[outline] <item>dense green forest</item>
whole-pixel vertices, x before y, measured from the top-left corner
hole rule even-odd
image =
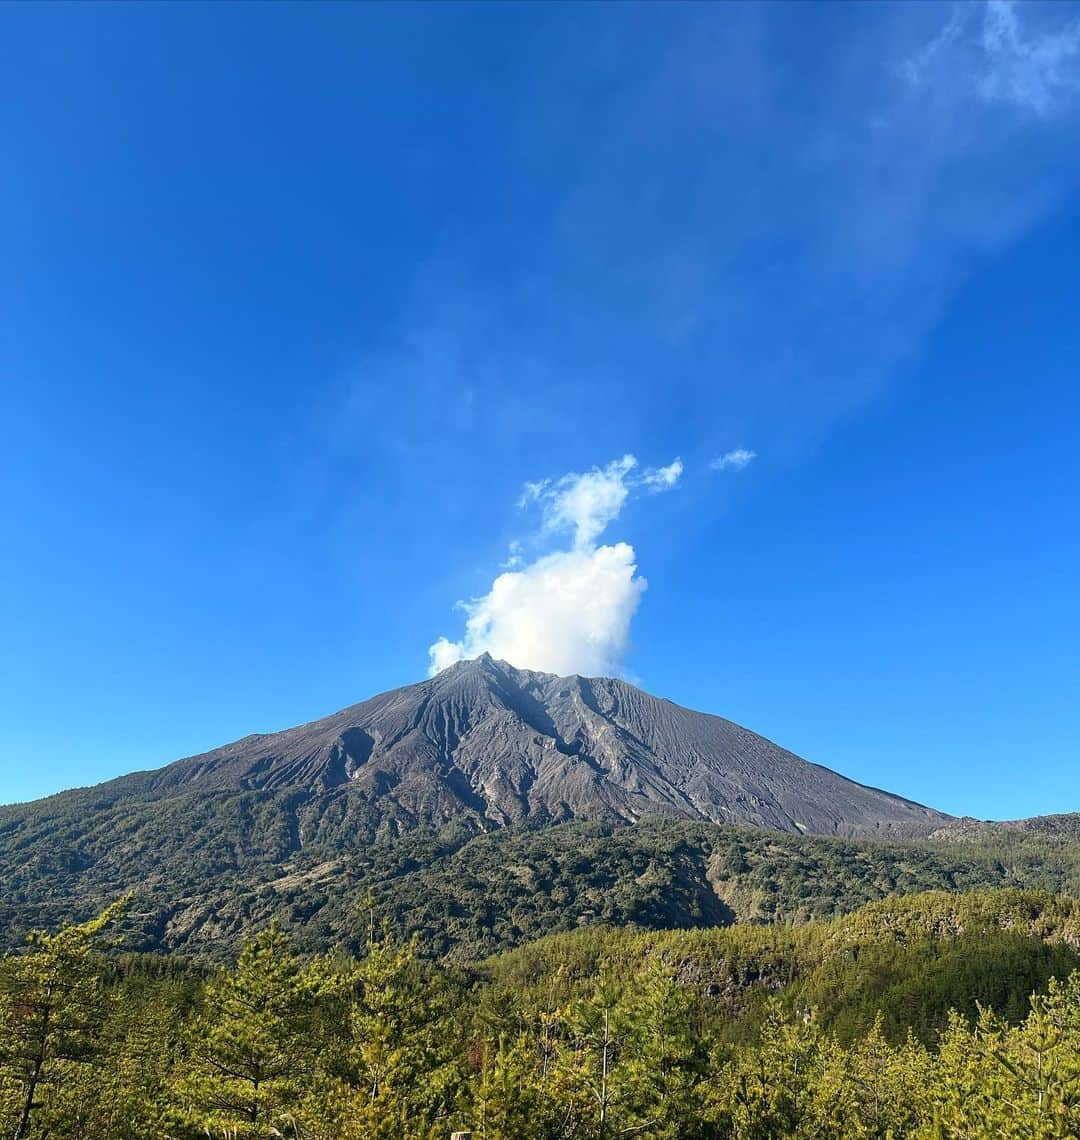
[[[1041,891],[983,890],[966,893],[933,892],[875,902],[843,917],[805,923],[646,932],[597,926],[545,938],[477,963],[431,958],[372,906],[362,915],[363,938],[357,951],[299,954],[288,934],[273,925],[256,934],[229,966],[123,951],[124,902],[85,924],[34,935],[23,949],[0,960],[0,1135],[18,1140],[301,1140],[446,1140],[455,1129],[489,1140],[604,1138],[1053,1137],[1080,1136],[1080,904]]]
[[[220,792],[195,794],[148,805],[113,796],[108,785],[18,809],[0,809],[0,949],[19,946],[29,931],[90,918],[118,896],[136,891],[123,925],[128,946],[143,951],[174,951],[227,961],[249,933],[276,921],[303,953],[340,943],[362,953],[366,930],[357,917],[369,895],[403,938],[418,935],[423,952],[470,962],[554,932],[594,925],[673,929],[747,923],[796,923],[843,914],[890,894],[1014,886],[1080,895],[1080,852],[1074,819],[1035,821],[1027,829],[958,824],[942,839],[880,842],[790,834],[653,818],[631,826],[582,821],[541,828],[517,826],[479,834],[463,824],[391,835],[380,831],[356,797],[342,797],[310,819],[296,792]],[[301,850],[294,845],[298,817],[307,837]]]

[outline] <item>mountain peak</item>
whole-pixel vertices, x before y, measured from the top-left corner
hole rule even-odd
[[[565,677],[519,668],[486,654],[458,662],[424,682],[385,693],[315,722],[277,733],[248,738],[142,777],[154,796],[199,788],[296,789],[307,795],[348,796],[397,828],[462,819],[481,830],[529,819],[541,822],[584,817],[632,822],[649,815],[760,825],[781,830],[835,834],[918,834],[940,826],[951,818],[909,801],[848,780],[722,718],[686,709],[614,678]]]

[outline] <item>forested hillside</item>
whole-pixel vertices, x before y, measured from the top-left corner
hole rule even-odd
[[[152,834],[130,831],[120,806],[101,833],[75,838],[82,818],[42,820],[31,835],[0,829],[4,889],[0,897],[0,946],[17,946],[29,929],[88,918],[130,889],[136,893],[125,925],[132,948],[228,957],[246,934],[276,920],[306,952],[340,942],[360,950],[366,926],[358,917],[370,897],[400,932],[418,935],[424,952],[473,960],[551,933],[599,924],[655,929],[718,926],[738,922],[790,923],[841,914],[888,895],[935,889],[964,890],[982,886],[1033,888],[1080,895],[1080,845],[1067,831],[990,828],[944,840],[877,842],[808,836],[658,818],[631,825],[577,821],[536,830],[524,824],[478,836],[463,826],[411,832],[392,839],[370,834],[356,818],[324,818],[302,851],[289,852],[280,793],[251,792],[198,801],[197,841],[181,851],[176,829],[189,826],[195,808],[178,800],[154,814]]]
[[[637,933],[601,927],[555,936],[472,966],[435,963],[372,916],[360,952],[297,956],[286,935],[272,927],[248,943],[234,965],[213,969],[182,959],[122,954],[112,941],[119,913],[44,937],[0,961],[0,1135],[29,1140],[447,1140],[453,1130],[470,1130],[478,1140],[729,1140],[880,1138],[1076,1137],[1080,1124],[1080,905],[1040,892],[980,891],[967,894],[932,893],[876,903],[843,918],[791,927],[738,925],[725,929]]]

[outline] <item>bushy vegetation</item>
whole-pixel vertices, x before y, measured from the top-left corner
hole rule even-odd
[[[228,960],[248,934],[275,921],[305,953],[338,942],[362,953],[365,935],[358,913],[368,895],[404,938],[416,934],[425,953],[472,961],[553,933],[595,924],[643,929],[705,928],[738,923],[797,923],[839,915],[888,896],[929,890],[1016,886],[1080,895],[1080,845],[1061,821],[1026,830],[957,826],[949,840],[870,842],[653,819],[631,826],[581,821],[535,829],[524,825],[479,835],[465,822],[434,831],[418,826],[397,831],[380,822],[362,796],[315,797],[300,791],[203,791],[144,801],[125,783],[123,796],[104,787],[0,811],[0,949],[18,946],[32,928],[54,929],[73,919],[88,919],[120,894],[136,892],[124,924],[129,945],[144,951],[167,950]]]
[[[361,950],[298,956],[287,935],[273,925],[246,943],[234,964],[223,969],[172,958],[118,953],[103,942],[118,925],[116,910],[54,934],[38,934],[22,951],[0,960],[0,1136],[23,1140],[65,1137],[75,1140],[447,1140],[452,1130],[470,1130],[478,1140],[583,1140],[632,1136],[656,1139],[1076,1137],[1080,1124],[1080,906],[1044,893],[1009,890],[927,894],[877,903],[842,918],[805,924],[650,932],[595,927],[552,936],[476,965],[431,960],[366,909]]]

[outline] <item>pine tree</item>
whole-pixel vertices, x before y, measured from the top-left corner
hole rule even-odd
[[[630,1027],[619,1074],[625,1097],[620,1129],[660,1140],[689,1140],[695,1133],[700,1114],[698,1091],[708,1066],[709,1036],[693,1023],[693,991],[677,984],[659,963],[652,964],[643,978],[627,991],[623,1001]]]
[[[298,1137],[297,1113],[315,1069],[314,1028],[316,993],[312,977],[289,950],[286,936],[273,926],[245,945],[235,968],[217,977],[207,988],[202,1011],[186,1031],[187,1062],[180,1067],[173,1089],[180,1118],[199,1128],[204,1136],[226,1140],[263,1140],[270,1137]]]
[[[12,1140],[22,1140],[49,1132],[48,1116],[57,1110],[68,1085],[75,1081],[79,1067],[89,1064],[94,1058],[103,1016],[103,997],[92,949],[101,930],[121,913],[129,900],[123,899],[91,921],[65,928],[53,935],[38,930],[29,936],[27,953],[6,956],[0,964],[0,1087],[3,1107],[11,1120]]]
[[[418,958],[415,942],[398,943],[385,927],[380,934],[371,928],[366,955],[357,965],[354,982],[356,995],[349,1014],[350,1046],[348,1060],[353,1094],[351,1100],[351,1124],[357,1135],[374,1140],[404,1140],[441,1134],[458,1098],[461,1084],[460,1054],[465,1042],[464,1026],[455,1022],[455,1003],[444,976]]]

